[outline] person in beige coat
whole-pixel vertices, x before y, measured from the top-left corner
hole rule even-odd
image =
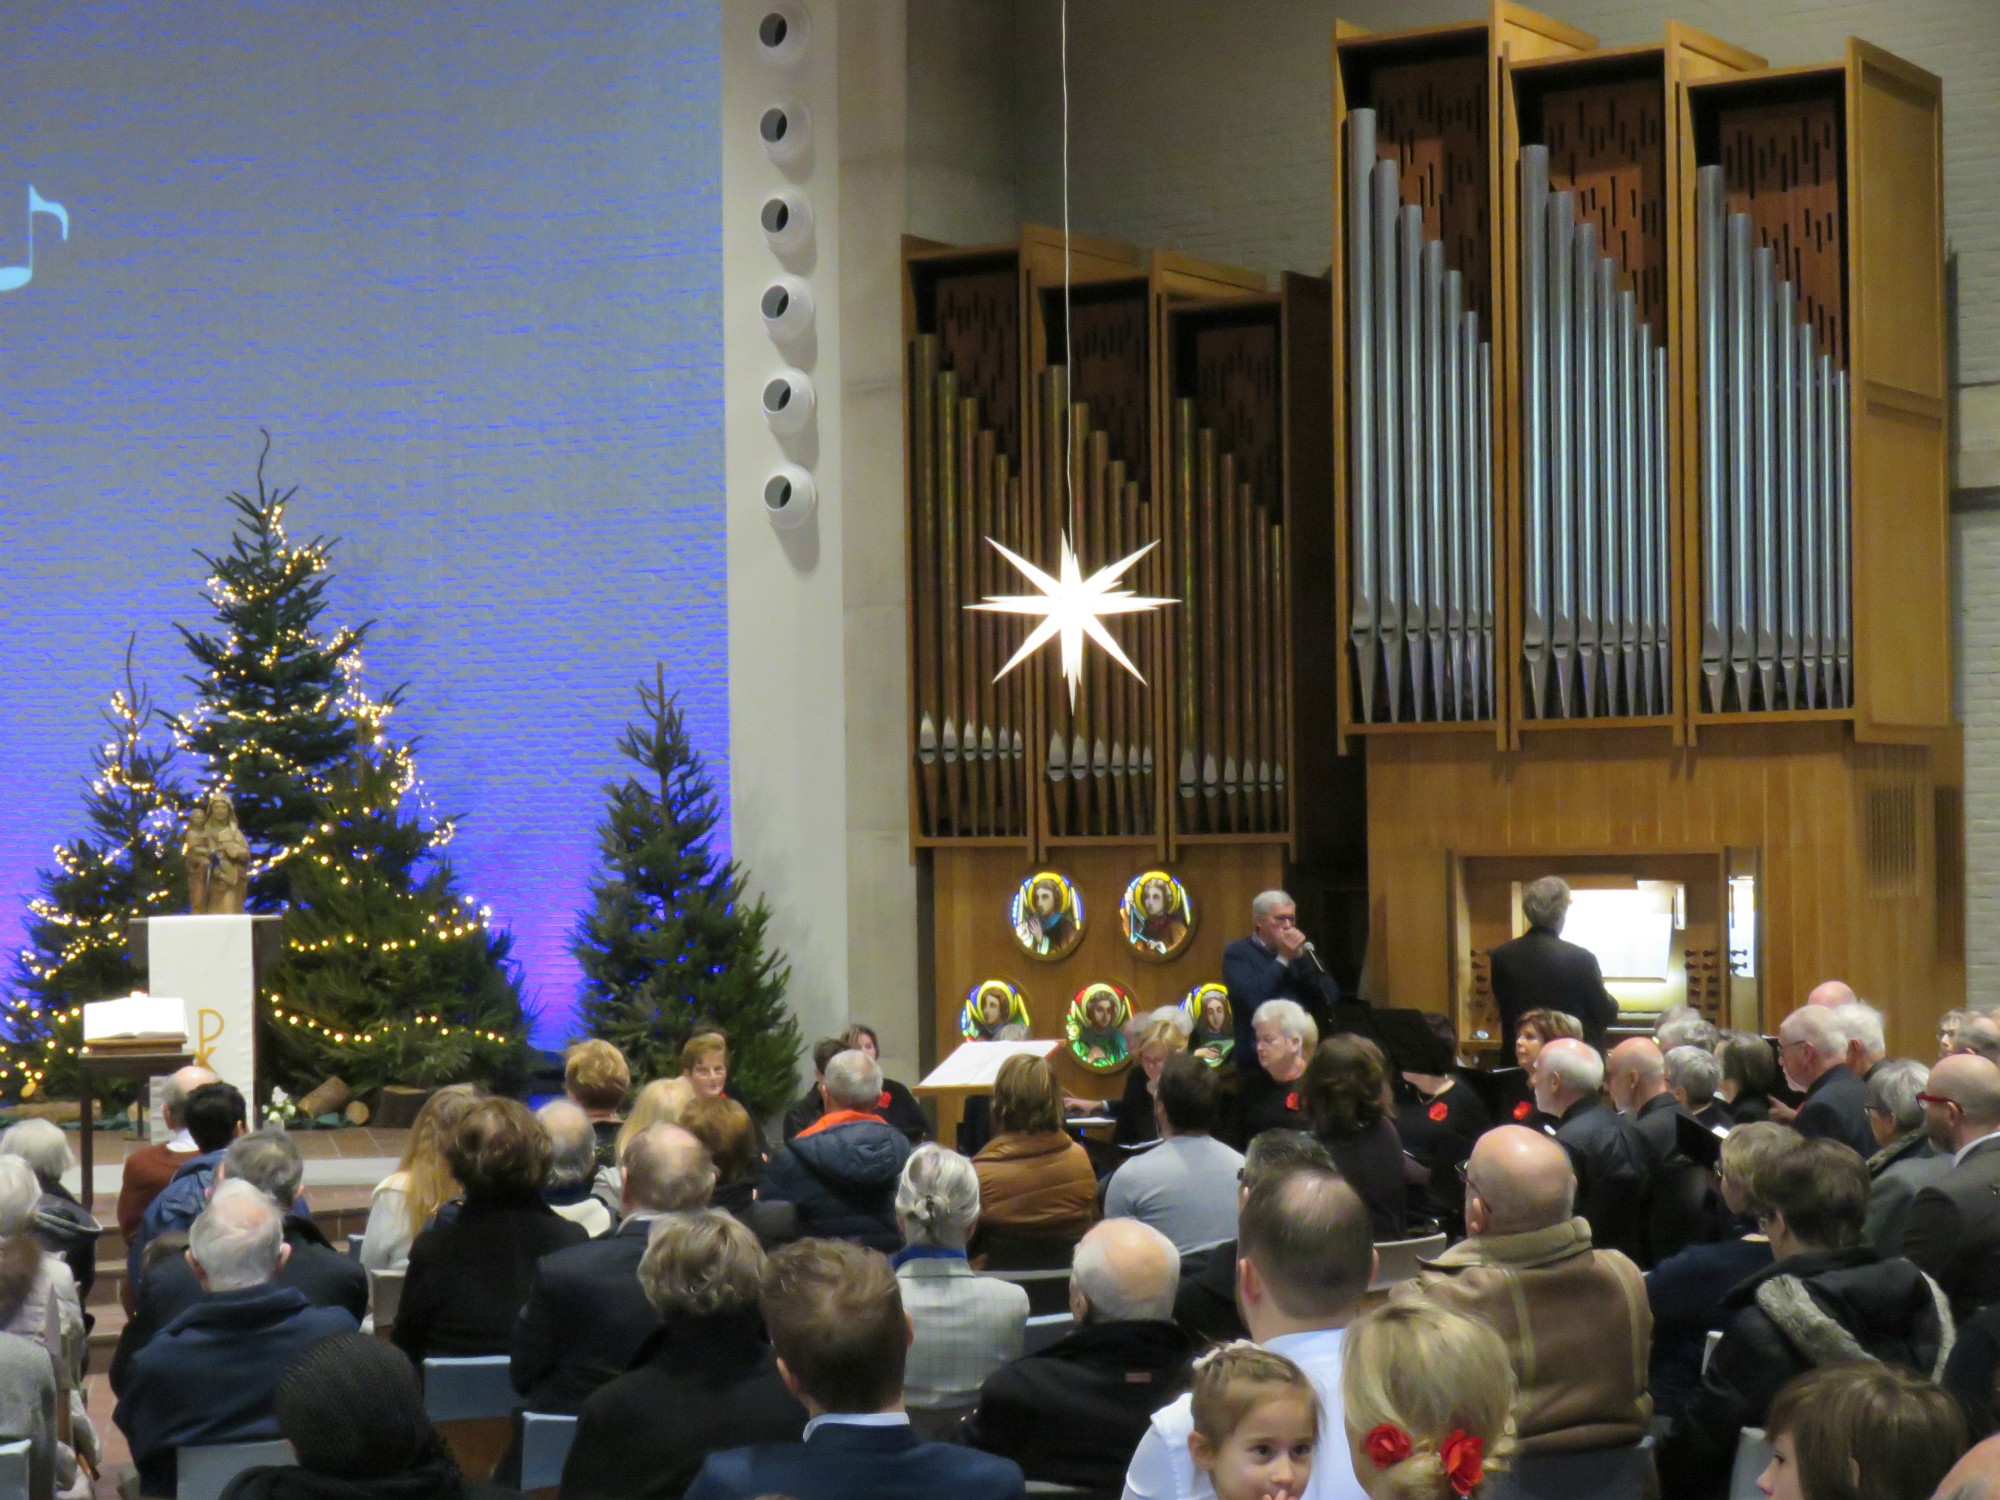
[[[1551,1138],[1520,1126],[1503,1126],[1488,1133],[1477,1143],[1465,1170],[1467,1238],[1430,1262],[1418,1276],[1397,1289],[1395,1296],[1421,1298],[1483,1320],[1498,1332],[1511,1352],[1517,1380],[1516,1425],[1522,1454],[1579,1451],[1636,1444],[1647,1434],[1652,1412],[1647,1379],[1652,1321],[1641,1271],[1623,1253],[1593,1248],[1588,1222],[1573,1214],[1576,1181],[1568,1153]]]

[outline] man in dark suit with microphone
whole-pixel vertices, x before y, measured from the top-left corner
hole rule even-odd
[[[1285,891],[1272,889],[1256,896],[1252,903],[1253,934],[1230,942],[1222,955],[1223,980],[1229,994],[1235,1037],[1232,1057],[1239,1075],[1247,1081],[1253,1076],[1268,1082],[1257,1059],[1253,1022],[1256,1009],[1268,1000],[1282,998],[1296,1001],[1310,1016],[1323,1037],[1328,1031],[1340,991],[1297,924],[1295,903]]]
[[[1523,936],[1495,946],[1489,953],[1492,987],[1500,1018],[1502,1058],[1512,1058],[1518,1019],[1530,1009],[1545,1008],[1570,1014],[1580,1022],[1586,1042],[1602,1048],[1607,1027],[1617,1020],[1618,1004],[1606,989],[1596,957],[1586,948],[1564,941],[1560,935],[1571,898],[1567,884],[1550,875],[1532,882],[1522,893],[1522,908],[1530,930]]]

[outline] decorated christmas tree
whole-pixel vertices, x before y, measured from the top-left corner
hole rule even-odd
[[[645,722],[626,726],[617,747],[640,771],[605,786],[609,809],[598,830],[600,868],[592,886],[590,905],[572,934],[572,951],[584,971],[582,1015],[588,1034],[617,1044],[640,1079],[677,1074],[681,1047],[693,1032],[713,1027],[728,1037],[731,1077],[755,1114],[767,1115],[787,1102],[795,1088],[800,1036],[783,1000],[789,969],[764,946],[768,913],[761,900],[746,901],[741,870],[711,848],[721,810],[712,783],[686,732],[681,711],[656,672],[656,682],[638,689]]]
[[[54,865],[40,872],[25,928],[26,945],[16,953],[5,1025],[11,1045],[0,1074],[0,1087],[13,1094],[73,1090],[81,1004],[130,993],[143,979],[131,956],[127,925],[133,917],[184,911],[187,885],[178,843],[189,798],[174,776],[175,747],[151,734],[156,710],[134,677],[128,640],[124,687],[115,693],[105,714],[111,737],[95,748],[85,805],[88,833],[54,849]]]
[[[286,955],[264,978],[268,1020],[265,1055],[280,1083],[295,1095],[336,1074],[358,1092],[385,1083],[432,1085],[474,1079],[502,1089],[518,1085],[525,1072],[524,1018],[509,936],[486,926],[489,913],[458,891],[450,863],[434,852],[435,830],[406,807],[412,796],[405,754],[394,759],[359,754],[332,775],[318,824],[306,833],[291,866]]]

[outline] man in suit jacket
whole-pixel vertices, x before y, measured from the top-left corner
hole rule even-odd
[[[903,1405],[903,1376],[910,1335],[895,1275],[883,1254],[844,1241],[806,1240],[774,1252],[764,1270],[760,1298],[782,1381],[811,1414],[799,1443],[768,1443],[711,1455],[687,1492],[687,1500],[748,1500],[773,1493],[804,1500],[1010,1500],[1025,1493],[1025,1481],[1017,1464],[972,1449],[918,1441]]]
[[[1532,1070],[1537,1107],[1557,1123],[1552,1135],[1570,1152],[1578,1183],[1576,1210],[1590,1225],[1593,1243],[1600,1249],[1616,1249],[1639,1262],[1644,1244],[1644,1211],[1648,1166],[1647,1148],[1632,1122],[1603,1104],[1598,1094],[1604,1078],[1604,1060],[1583,1041],[1560,1037],[1544,1046]]]
[[[1972,1054],[1953,1054],[1932,1068],[1923,1098],[1926,1129],[1935,1145],[1953,1154],[1952,1169],[1938,1181],[1919,1190],[1911,1202],[1902,1253],[1942,1286],[1960,1318],[2000,1300],[2000,1067]]]
[[[273,1284],[298,1289],[312,1306],[343,1308],[358,1322],[367,1314],[369,1290],[366,1270],[356,1260],[334,1249],[310,1215],[297,1206],[304,1166],[297,1147],[283,1131],[263,1131],[237,1139],[224,1154],[215,1171],[215,1184],[235,1180],[252,1184],[283,1210],[282,1237],[287,1253]],[[159,1332],[202,1298],[202,1288],[185,1255],[159,1256],[147,1269],[137,1296],[134,1315],[121,1333],[109,1374],[114,1392],[123,1390],[132,1359]]]
[[[1586,949],[1560,937],[1572,896],[1564,881],[1549,875],[1533,882],[1523,891],[1522,906],[1530,930],[1518,938],[1496,945],[1489,953],[1491,981],[1501,1025],[1501,1056],[1512,1057],[1519,1017],[1538,1007],[1567,1013],[1579,1020],[1585,1040],[1602,1047],[1607,1027],[1617,1020],[1618,1005],[1606,990],[1596,956]]]
[[[1151,1227],[1130,1218],[1106,1220],[1086,1234],[1074,1254],[1068,1301],[1077,1329],[1043,1351],[1014,1361],[984,1382],[977,1407],[965,1424],[964,1440],[973,1447],[1015,1460],[1029,1479],[1098,1491],[1116,1490],[1157,1409],[1186,1389],[1192,1342],[1173,1321],[1180,1259],[1171,1242]]]
[[[1798,1132],[1809,1139],[1830,1139],[1850,1146],[1865,1161],[1877,1147],[1867,1119],[1865,1084],[1846,1065],[1849,1039],[1837,1008],[1810,1004],[1792,1012],[1779,1026],[1780,1062],[1788,1081],[1805,1095],[1792,1123]]]
[[[1325,970],[1296,921],[1296,905],[1286,892],[1271,889],[1256,896],[1252,903],[1252,934],[1229,942],[1223,954],[1223,980],[1228,991],[1235,1036],[1232,1059],[1240,1078],[1269,1083],[1257,1059],[1253,1018],[1258,1007],[1268,1000],[1283,998],[1297,1002],[1325,1035],[1340,994],[1338,986]]]
[[[510,1350],[510,1374],[514,1389],[525,1398],[524,1409],[540,1413],[574,1414],[592,1392],[626,1370],[660,1322],[640,1283],[639,1270],[653,1226],[661,1215],[697,1210],[707,1206],[716,1172],[702,1143],[679,1126],[657,1125],[630,1139],[620,1168],[623,1218],[614,1234],[552,1252],[537,1262],[527,1299],[514,1326]]]

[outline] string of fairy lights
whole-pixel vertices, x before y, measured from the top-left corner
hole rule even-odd
[[[248,662],[275,673],[288,652],[323,652],[333,658],[341,683],[303,710],[311,718],[329,714],[352,723],[360,743],[389,774],[384,804],[359,808],[359,819],[400,817],[410,803],[431,852],[449,845],[456,833],[456,819],[437,816],[409,745],[391,740],[386,727],[395,705],[366,693],[360,631],[344,626],[325,638],[289,625],[276,632],[257,658],[233,628],[213,646],[223,660],[207,673],[210,684],[222,684],[226,672],[249,681]],[[121,687],[109,700],[114,736],[96,750],[91,792],[102,800],[123,794],[152,805],[129,837],[110,845],[56,845],[52,858],[60,873],[77,881],[137,857],[142,840],[157,859],[169,856],[182,819],[175,792],[131,768],[141,762],[145,723],[132,696]],[[234,742],[209,761],[213,790],[233,791],[252,769],[290,780],[320,799],[332,800],[338,788],[330,777],[291,759],[261,732],[295,721],[299,714],[213,702],[198,717],[170,718],[176,752],[199,755],[195,736],[204,725],[228,725]],[[164,888],[140,893],[136,910],[73,914],[38,893],[27,905],[43,928],[75,932],[49,959],[29,946],[18,951],[23,972],[44,984],[95,953],[123,955],[129,918],[166,906],[170,893]],[[203,584],[207,600],[223,615],[307,584],[330,566],[325,543],[292,544],[284,529],[281,501],[267,512],[277,579],[263,587],[231,582],[224,567],[213,570]],[[425,913],[421,933],[383,940],[352,932],[287,943],[294,954],[348,952],[404,955],[485,935],[493,912],[470,896],[459,896],[456,911]],[[466,1035],[503,1045],[508,1038],[480,1027],[450,1024],[434,1013],[392,1020],[360,1030],[344,1030],[282,1007],[279,996],[269,997],[272,1017],[341,1045],[368,1044],[411,1032],[438,1039]],[[342,825],[327,820],[251,861],[251,874],[265,875],[303,857],[329,867],[336,861],[329,850]],[[30,1094],[48,1077],[47,1060],[15,1055],[0,1055],[0,1086],[13,1081]],[[81,1022],[81,1005],[46,1007],[28,996],[9,1000],[15,1017],[54,1025]],[[40,1041],[43,1053],[55,1050],[61,1040],[52,1032]]]

